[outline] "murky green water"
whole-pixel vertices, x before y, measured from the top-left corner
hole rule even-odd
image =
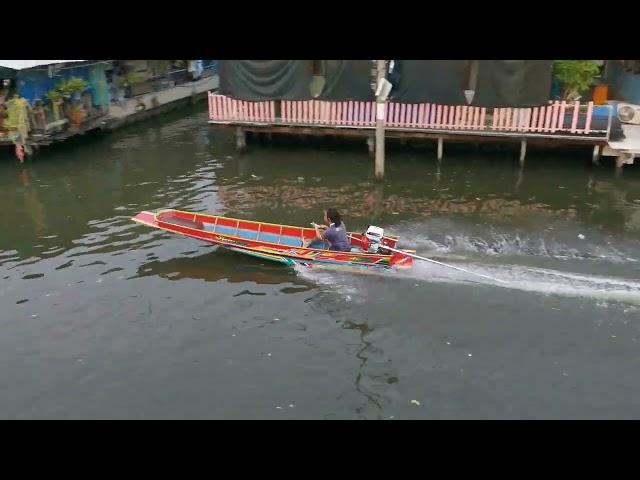
[[[46,150],[22,166],[6,154],[0,163],[0,339],[0,418],[266,418],[273,419],[560,418],[636,418],[640,416],[640,195],[640,169],[630,168],[618,179],[611,167],[590,168],[588,159],[533,155],[520,173],[516,153],[447,152],[439,172],[433,150],[395,149],[388,154],[387,181],[376,185],[365,145],[260,144],[252,141],[248,153],[236,154],[232,135],[210,129],[200,106],[104,136],[87,138]],[[401,236],[401,245],[437,259],[508,281],[501,287],[440,267],[422,263],[406,274],[363,274],[288,269],[132,223],[129,218],[139,211],[171,207],[304,226],[331,205],[341,209],[351,230],[373,223]]]

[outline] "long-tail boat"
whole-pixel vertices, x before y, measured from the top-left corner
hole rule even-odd
[[[330,250],[321,240],[312,242],[306,249],[303,245],[305,241],[316,237],[315,229],[311,228],[276,224],[182,211],[173,209],[167,209],[156,212],[143,211],[132,218],[133,221],[155,228],[216,244],[227,249],[263,259],[282,263],[292,266],[297,264],[308,267],[317,266],[342,266],[391,269],[398,268],[407,268],[412,266],[412,251],[397,250],[396,246],[398,239],[390,236],[384,236],[382,228],[371,227],[364,233],[349,233],[352,250],[347,252]]]

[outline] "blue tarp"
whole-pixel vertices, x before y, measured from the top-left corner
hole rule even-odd
[[[44,99],[47,92],[54,88],[59,81],[59,77],[49,78],[47,70],[27,70],[18,72],[16,76],[17,84],[17,88],[20,95],[32,103],[38,99]]]
[[[19,71],[16,75],[17,87],[20,95],[25,98],[32,104],[37,100],[45,100],[48,92],[57,86],[62,79],[66,80],[72,77],[81,78],[90,83],[90,66],[79,66],[68,69],[61,70],[50,78],[47,69],[32,69]]]

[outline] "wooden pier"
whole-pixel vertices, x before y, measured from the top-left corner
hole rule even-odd
[[[583,104],[576,102],[569,103],[556,101],[543,106],[530,108],[484,108],[469,106],[451,106],[426,103],[412,104],[389,102],[385,105],[385,137],[390,138],[421,138],[432,139],[438,143],[438,160],[442,160],[445,142],[475,142],[520,143],[520,161],[524,162],[528,144],[557,145],[581,144],[594,146],[594,159],[598,158],[603,147],[608,143],[611,127],[612,110],[605,125],[593,125],[593,102]],[[239,148],[246,146],[245,132],[279,133],[284,134],[365,137],[371,153],[375,147],[376,102],[352,101],[334,102],[313,100],[305,101],[276,101],[254,102],[238,100],[209,92],[209,123],[217,127],[235,129]]]

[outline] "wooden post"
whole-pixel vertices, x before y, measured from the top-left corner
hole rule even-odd
[[[616,157],[615,170],[614,176],[616,177],[616,178],[621,176],[623,171],[624,161],[623,154],[619,155],[621,156]]]
[[[599,161],[601,149],[600,145],[595,145],[594,148],[592,158],[592,163],[595,165],[599,165]]]
[[[443,153],[443,139],[442,137],[438,137],[437,154],[437,158],[438,162],[441,162],[442,161]]]
[[[238,150],[243,150],[246,146],[246,134],[242,128],[240,127],[236,127],[236,145]]]
[[[524,166],[526,154],[526,150],[527,144],[526,139],[522,139],[521,142],[520,156],[519,160],[521,165]]]
[[[384,185],[380,183],[374,186],[373,196],[374,198],[372,216],[373,214],[373,220],[377,220],[384,212],[383,206],[384,194]]]
[[[523,180],[524,164],[524,162],[521,162],[521,164],[518,175],[517,181],[515,187],[515,191],[518,192]]]
[[[375,152],[375,175],[376,179],[381,179],[384,177],[385,151],[385,107],[386,107],[384,99],[379,95],[376,100],[376,105],[377,109],[376,114]],[[380,85],[382,79],[384,79],[386,75],[386,67],[385,60],[377,60],[377,85]]]

